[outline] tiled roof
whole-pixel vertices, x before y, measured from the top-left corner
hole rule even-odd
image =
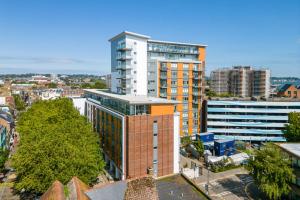
[[[292,86],[292,84],[286,84],[282,86],[279,90],[279,92],[285,92],[288,88]]]
[[[66,198],[64,192],[64,187],[62,183],[58,181],[55,181],[48,190],[44,193],[40,199],[41,200],[66,200]]]

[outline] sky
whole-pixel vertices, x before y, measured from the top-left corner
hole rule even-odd
[[[151,39],[181,42],[201,43],[207,45],[206,70],[207,75],[214,69],[236,65],[250,65],[254,67],[262,67],[271,69],[272,76],[293,76],[300,77],[300,0],[209,0],[127,0],[123,1],[115,0],[105,1],[95,0],[0,0],[0,73],[64,73],[103,74],[110,73],[110,45],[108,39],[125,30],[151,36]]]

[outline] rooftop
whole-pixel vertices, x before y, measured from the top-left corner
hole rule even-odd
[[[207,47],[207,45],[201,44],[190,43],[176,42],[167,41],[155,40],[148,40],[148,42],[155,43],[171,44],[178,45],[194,46],[201,47]]]
[[[292,154],[297,157],[300,158],[300,143],[282,143],[277,145],[279,145],[279,146],[287,152]]]
[[[111,41],[112,41],[116,39],[125,35],[130,35],[136,37],[142,38],[144,39],[148,39],[151,37],[149,36],[140,34],[132,32],[126,31],[124,31],[120,33],[108,40]]]
[[[258,104],[262,103],[263,104],[277,104],[280,102],[282,103],[295,104],[299,105],[300,101],[299,99],[293,98],[283,98],[285,97],[278,98],[280,97],[272,98],[267,98],[269,99],[262,98],[264,99],[253,97],[254,98],[248,97],[244,98],[236,97],[210,97],[208,101],[208,102],[212,102],[212,101],[216,102],[220,101],[221,102],[238,102],[243,103]]]
[[[157,43],[170,44],[179,45],[194,46],[203,47],[207,47],[207,45],[191,43],[174,42],[168,41],[152,40],[150,40],[150,36],[140,34],[128,31],[124,31],[120,33],[108,40],[110,41],[110,42],[116,39],[125,35],[129,35],[140,38],[148,40],[148,42]]]
[[[83,91],[87,92],[100,95],[119,100],[124,101],[130,104],[176,104],[181,103],[178,101],[170,100],[161,98],[151,97],[146,96],[142,95],[123,95],[112,93],[107,90],[91,89],[86,89]]]

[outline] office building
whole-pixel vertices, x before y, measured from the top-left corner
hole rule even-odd
[[[236,100],[230,99],[232,100],[209,100],[207,104],[207,131],[211,132],[215,134],[215,139],[231,139],[249,141],[256,141],[260,142],[269,141],[286,141],[282,131],[288,122],[288,114],[291,112],[300,112],[300,102],[296,102],[288,101],[290,102],[274,101],[254,101]]]
[[[219,95],[221,94],[228,93],[234,96],[243,97],[261,96],[262,97],[268,98],[270,94],[270,70],[266,69],[254,69],[249,66],[236,66],[232,68],[227,68],[219,69],[212,71],[210,75],[211,83],[210,88]]]
[[[174,42],[151,40],[149,36],[128,32],[123,32],[110,39],[111,45],[111,91],[119,94],[146,95],[180,101],[181,103],[177,105],[177,109],[180,113],[180,135],[193,135],[200,132],[201,118],[199,114],[201,112],[204,88],[205,54],[206,45]]]
[[[92,89],[85,90],[86,104],[85,114],[90,122],[92,122],[95,131],[99,134],[105,160],[109,166],[109,170],[116,179],[125,179],[139,177],[147,174],[151,174],[155,177],[167,175],[179,172],[179,145],[180,141],[179,130],[179,114],[176,110],[177,101],[170,100],[142,95],[123,95],[115,94],[101,90]]]

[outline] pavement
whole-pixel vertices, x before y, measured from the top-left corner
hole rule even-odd
[[[208,188],[210,197],[215,200],[245,200],[260,199],[264,199],[258,189],[254,182],[253,178],[250,176],[248,171],[242,167],[229,170],[222,172],[216,173],[209,171],[209,176],[208,175],[208,170],[203,167],[201,176],[193,180],[202,190],[202,191],[206,191],[205,186],[207,183],[209,177],[209,186]],[[192,161],[201,166],[203,166],[203,163],[195,159],[192,159],[181,156],[181,167],[184,165],[190,167],[191,160]]]

